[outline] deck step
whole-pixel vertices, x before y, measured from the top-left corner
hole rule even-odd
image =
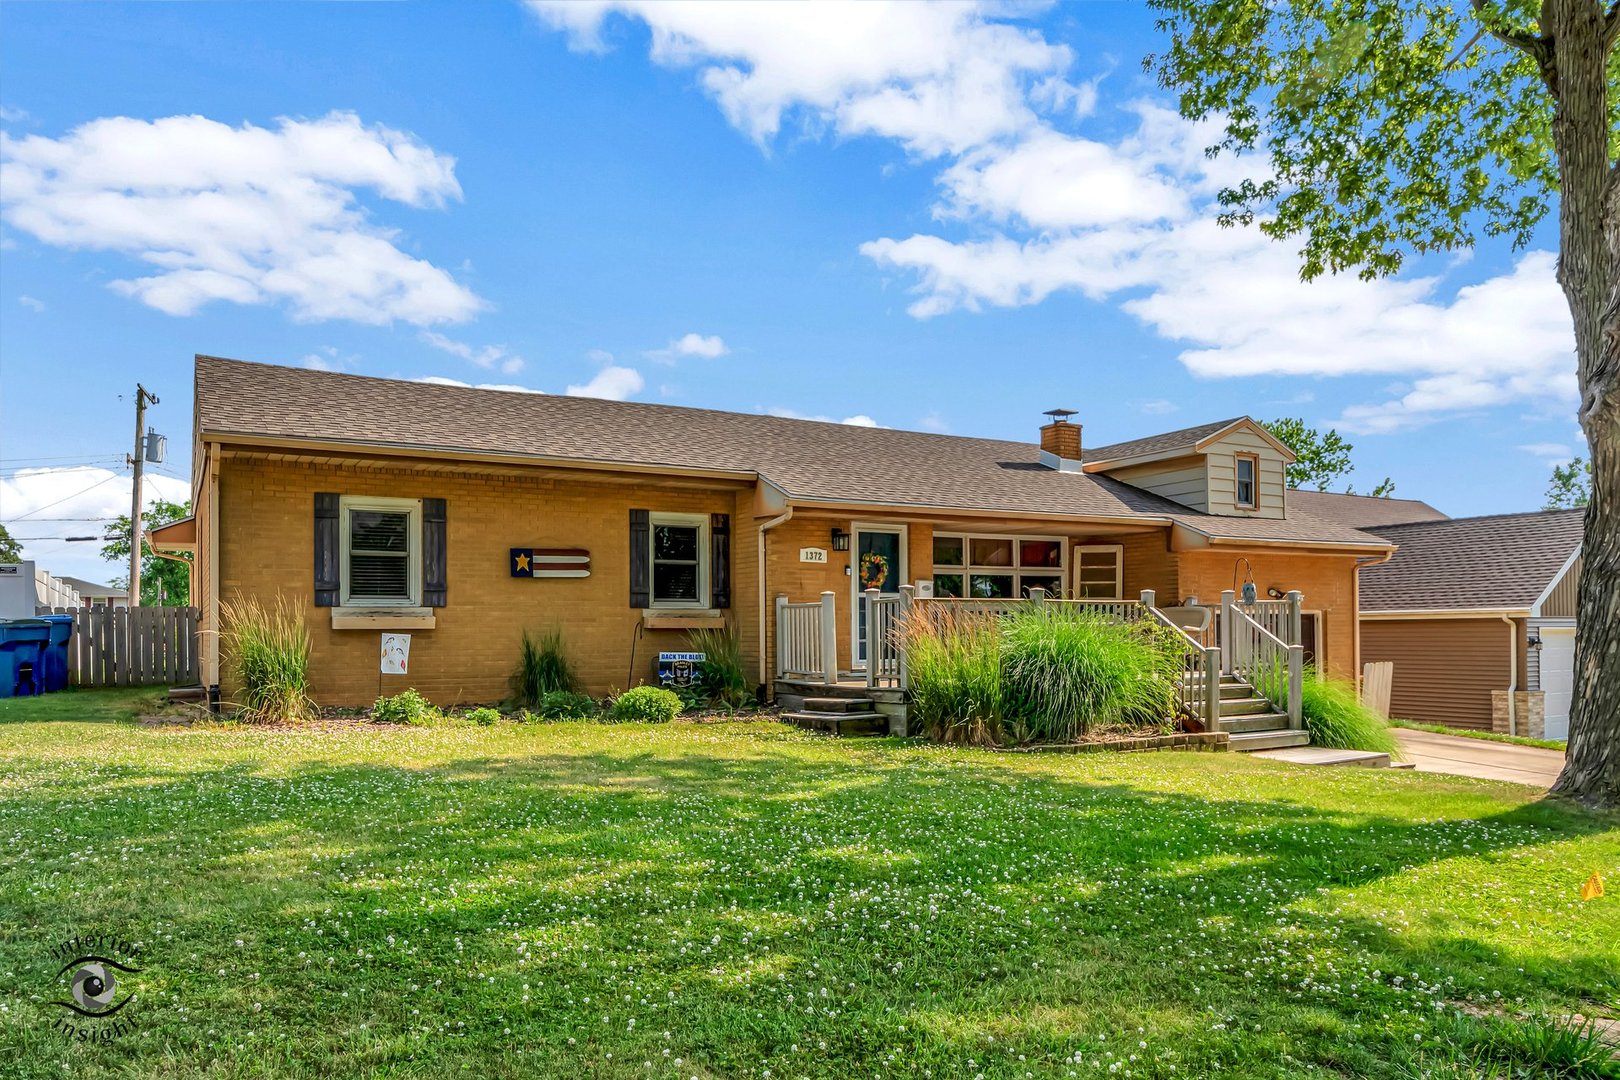
[[[807,713],[872,713],[875,703],[872,699],[864,697],[818,697],[806,696],[803,700],[803,711]]]
[[[1223,717],[1249,715],[1274,712],[1275,706],[1270,700],[1260,697],[1223,697],[1220,703],[1220,712]]]
[[[1276,731],[1284,731],[1289,729],[1287,715],[1272,712],[1248,714],[1237,716],[1222,716],[1220,729],[1235,735],[1241,733]]]
[[[1232,733],[1229,738],[1228,746],[1230,750],[1242,752],[1308,745],[1310,740],[1309,734],[1303,730],[1282,729]]]
[[[780,719],[805,729],[842,737],[857,737],[887,735],[888,731],[887,718],[874,713],[862,713],[791,712],[782,714]]]

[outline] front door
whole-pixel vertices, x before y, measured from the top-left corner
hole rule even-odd
[[[865,670],[867,654],[867,617],[865,589],[876,588],[883,594],[898,595],[900,585],[906,581],[905,548],[905,526],[865,526],[857,524],[853,530],[854,536],[851,580],[853,625],[852,630],[853,669]]]

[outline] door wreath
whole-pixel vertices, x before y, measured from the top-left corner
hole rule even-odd
[[[881,589],[889,571],[889,563],[886,557],[873,551],[862,555],[860,562],[860,577],[863,591],[867,589]]]

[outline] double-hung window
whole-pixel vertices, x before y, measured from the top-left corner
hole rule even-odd
[[[1235,500],[1237,507],[1253,509],[1257,507],[1257,458],[1249,455],[1240,455],[1235,458]]]
[[[651,582],[651,602],[654,607],[709,607],[708,581],[709,520],[707,515],[655,514],[649,518]]]
[[[420,500],[344,497],[340,504],[340,522],[342,601],[343,606],[416,606],[421,602],[421,565],[422,509]]]

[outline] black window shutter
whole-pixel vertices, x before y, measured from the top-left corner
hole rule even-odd
[[[646,608],[651,606],[650,525],[650,515],[647,509],[631,509],[629,528],[629,606],[633,608]]]
[[[730,584],[730,555],[729,514],[711,514],[711,564],[710,569],[712,606],[716,608],[729,608],[731,603]]]
[[[446,607],[447,591],[447,552],[446,537],[447,523],[446,500],[439,498],[422,499],[422,564],[423,578],[422,601],[425,607]]]
[[[334,607],[340,604],[340,549],[339,512],[340,496],[336,493],[315,493],[314,498],[314,602],[317,607]]]

